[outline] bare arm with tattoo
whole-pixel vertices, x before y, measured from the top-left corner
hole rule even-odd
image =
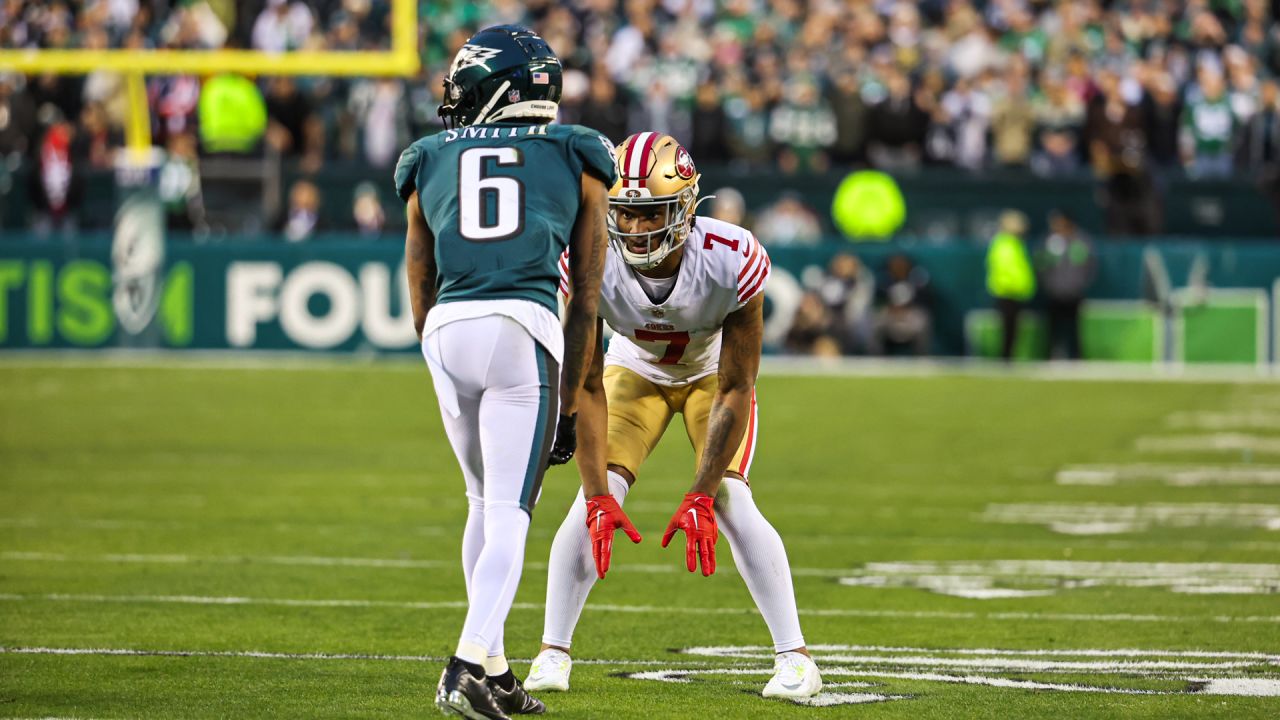
[[[597,320],[595,345],[579,397],[577,426],[579,430],[577,457],[585,497],[589,498],[610,493],[606,478],[607,434],[608,413],[606,396],[603,384],[603,360],[605,351],[601,341],[603,320]]]
[[[751,416],[751,400],[760,363],[763,328],[763,292],[752,298],[745,306],[727,316],[723,324],[723,333],[718,375],[719,385],[711,407],[704,451],[690,492],[703,493],[714,497],[733,457],[741,443]]]
[[[437,290],[436,285],[436,266],[434,252],[435,237],[423,217],[416,190],[407,201],[406,208],[408,227],[406,235],[405,257],[411,310],[415,329],[419,342],[421,342],[427,313],[435,303]]]
[[[565,349],[560,388],[561,413],[565,415],[577,413],[578,391],[582,388],[584,372],[596,345],[597,313],[607,242],[607,189],[603,182],[591,174],[583,173],[581,177],[581,203],[569,243],[569,260],[572,295],[568,301],[564,331]]]

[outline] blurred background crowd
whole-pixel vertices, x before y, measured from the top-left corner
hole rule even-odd
[[[955,167],[976,173],[1009,167],[1047,177],[1093,175],[1116,200],[1107,227],[1121,235],[1158,229],[1158,188],[1169,178],[1275,177],[1280,166],[1280,28],[1276,0],[592,0],[420,2],[423,71],[413,80],[256,77],[244,91],[261,97],[262,121],[228,129],[219,125],[212,77],[151,77],[148,86],[154,142],[189,167],[215,151],[277,152],[312,176],[336,161],[387,169],[411,140],[435,130],[442,76],[455,50],[477,28],[500,22],[527,24],[542,34],[563,58],[566,69],[562,120],[594,126],[616,140],[641,129],[661,129],[683,140],[699,163],[777,169],[792,175],[860,165],[901,172],[924,167]],[[0,3],[0,45],[13,48],[252,48],[266,51],[387,49],[390,36],[389,0],[5,0]],[[75,201],[75,169],[109,168],[121,143],[126,107],[124,83],[116,73],[100,72],[83,77],[0,75],[0,155],[45,167],[36,196],[44,207]],[[311,191],[304,180],[294,194],[304,206]],[[376,226],[378,213],[366,207],[364,225]]]
[[[1280,0],[419,0],[420,73],[414,78],[285,77],[264,64],[260,75],[148,76],[146,92],[166,226],[197,240],[251,237],[292,243],[330,234],[398,242],[403,215],[390,186],[390,171],[403,147],[442,128],[436,114],[448,65],[463,42],[480,27],[507,22],[532,27],[557,51],[566,67],[560,121],[594,127],[616,141],[641,130],[667,131],[687,146],[704,174],[703,193],[717,196],[704,212],[749,227],[771,248],[822,248],[791,288],[772,288],[793,321],[772,340],[788,352],[808,354],[926,354],[947,329],[930,272],[910,257],[910,242],[986,244],[986,290],[1000,318],[1002,356],[1010,357],[1022,310],[1033,300],[1046,317],[1052,356],[1080,357],[1079,314],[1097,265],[1091,231],[1105,244],[1115,237],[1202,233],[1265,238],[1280,209]],[[0,48],[383,51],[391,47],[391,0],[0,0]],[[116,72],[28,76],[0,70],[0,228],[75,242],[78,231],[110,228],[115,185],[129,108],[125,78]],[[875,237],[905,239],[905,251],[866,254],[840,242],[862,238],[841,219],[841,177],[876,175],[850,196],[891,222]],[[904,195],[913,193],[911,217],[926,220],[903,226]]]

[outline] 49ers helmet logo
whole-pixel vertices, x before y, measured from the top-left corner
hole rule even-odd
[[[679,176],[685,179],[693,178],[695,171],[695,167],[691,157],[683,147],[678,148],[675,163],[675,169]]]

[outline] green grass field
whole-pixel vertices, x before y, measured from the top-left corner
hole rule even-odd
[[[709,580],[684,572],[682,549],[659,549],[661,532],[692,478],[692,454],[680,428],[672,428],[626,502],[645,540],[639,547],[620,541],[609,578],[596,586],[576,635],[573,692],[543,695],[554,718],[1018,718],[1280,718],[1280,384],[1067,381],[946,374],[930,377],[762,377],[760,384],[761,443],[751,476],[758,503],[787,542],[806,636],[830,685],[817,708],[758,697],[771,668],[769,636],[720,541],[720,570]],[[0,373],[0,717],[132,718],[277,717],[433,717],[433,688],[465,615],[459,548],[465,509],[463,483],[442,432],[426,369],[410,363],[226,368],[44,364],[11,356]],[[507,651],[522,674],[539,644],[549,542],[577,488],[575,470],[550,471],[533,523],[524,578],[506,629]],[[1211,435],[1222,450],[1195,449]]]

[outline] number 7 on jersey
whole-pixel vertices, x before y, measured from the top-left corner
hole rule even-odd
[[[689,332],[662,332],[639,329],[635,329],[634,334],[635,340],[647,342],[666,342],[670,344],[657,364],[663,365],[671,365],[678,364],[691,340]]]

